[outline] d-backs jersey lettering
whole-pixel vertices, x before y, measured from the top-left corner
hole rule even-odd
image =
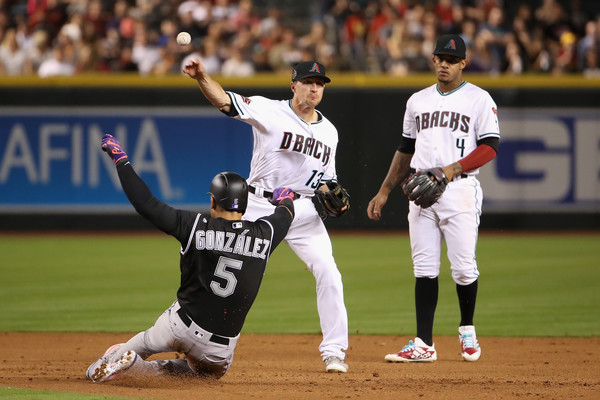
[[[338,140],[338,132],[332,123],[320,113],[319,121],[309,124],[302,120],[294,111],[289,100],[273,100],[260,96],[247,97],[227,91],[237,112],[236,118],[251,125],[254,138],[254,144],[248,183],[269,190],[286,185],[299,195],[312,196],[320,181],[336,178],[335,157]]]
[[[448,165],[465,157],[477,147],[477,141],[489,137],[500,137],[496,105],[487,91],[465,81],[456,89],[447,93],[440,92],[437,83],[414,94],[409,98],[404,118],[403,135],[408,138],[417,139],[415,143],[415,152],[411,161],[411,167],[418,170]],[[470,176],[478,174],[478,170],[469,171]]]

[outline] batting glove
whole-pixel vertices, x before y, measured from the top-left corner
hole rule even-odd
[[[106,152],[111,158],[115,164],[120,160],[127,159],[127,155],[122,148],[120,143],[116,138],[109,134],[105,134],[102,139],[102,144],[101,146],[102,150]]]
[[[296,197],[296,195],[290,188],[286,187],[281,187],[283,188],[278,188],[273,191],[273,197],[272,197],[268,199],[270,203],[276,206],[280,204],[280,202],[287,198],[293,201]]]

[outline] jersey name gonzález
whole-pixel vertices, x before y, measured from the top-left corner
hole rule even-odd
[[[275,214],[260,218],[255,222],[226,220],[222,218],[212,218],[200,214],[196,215],[187,243],[182,244],[180,265],[181,271],[181,281],[177,296],[180,304],[185,311],[198,325],[207,330],[224,336],[233,337],[240,333],[246,317],[257,295],[270,254],[283,239],[291,221],[287,210],[276,210]]]
[[[222,336],[235,337],[240,333],[246,317],[257,295],[270,254],[286,235],[292,220],[293,213],[284,202],[276,207],[273,214],[259,218],[256,222],[242,221],[234,221],[206,216],[193,211],[174,208],[156,198],[134,170],[132,166],[128,163],[117,164],[117,170],[125,193],[137,211],[162,231],[176,238],[181,244],[180,266],[181,278],[177,296],[179,303],[186,314],[197,324],[204,329]]]

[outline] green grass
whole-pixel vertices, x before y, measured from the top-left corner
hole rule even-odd
[[[174,239],[159,233],[155,235],[138,234],[102,235],[0,235],[0,303],[0,331],[23,331],[134,332],[147,329],[174,300],[179,280],[179,244]],[[481,274],[475,323],[480,336],[599,336],[600,330],[598,282],[600,278],[596,248],[600,234],[496,235],[481,232],[478,248],[478,261]],[[333,234],[334,256],[343,275],[350,333],[414,335],[415,326],[412,267],[408,239],[405,234],[367,235]],[[258,297],[246,321],[243,333],[319,333],[320,329],[316,308],[314,279],[305,265],[283,244],[272,257]],[[434,335],[455,335],[459,320],[458,305],[447,259],[443,258]]]
[[[114,396],[92,395],[77,393],[60,392],[39,390],[23,389],[8,387],[0,387],[0,398],[14,400],[94,400],[127,400],[127,398]]]

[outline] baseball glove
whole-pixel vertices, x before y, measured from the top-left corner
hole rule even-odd
[[[347,212],[350,207],[349,199],[350,197],[347,191],[336,181],[327,181],[323,183],[327,186],[328,190],[321,190],[319,189],[315,190],[315,196],[322,207],[325,215],[322,214],[323,220],[325,216],[338,217]]]
[[[448,181],[441,167],[429,169],[421,170],[409,175],[402,184],[403,191],[406,196],[417,205],[423,208],[428,208],[437,202],[444,192],[448,183]]]

